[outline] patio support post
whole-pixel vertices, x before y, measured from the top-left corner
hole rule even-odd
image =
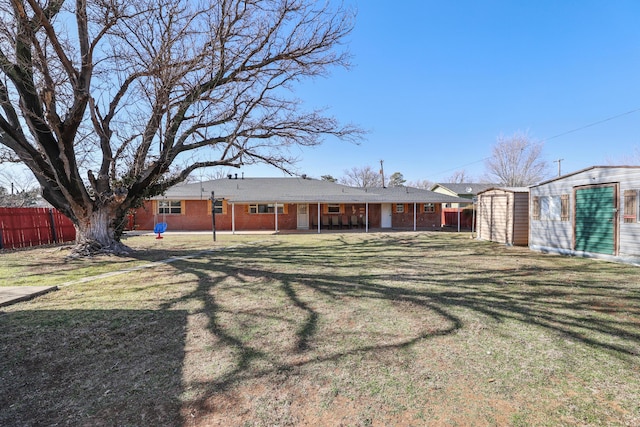
[[[231,204],[232,212],[232,234],[235,234],[235,203],[233,203]]]
[[[417,229],[417,204],[418,203],[414,202],[413,211],[413,231],[416,231]]]
[[[369,233],[368,232],[368,226],[369,228],[368,219],[368,202],[366,202],[365,207],[365,232]]]
[[[457,213],[458,230],[456,231],[460,232],[461,227],[460,224],[461,214],[461,210],[460,206],[458,206]]]
[[[318,207],[317,220],[318,234],[320,234],[321,230],[321,222],[320,224],[321,216],[321,205],[319,201],[318,203]]]
[[[276,202],[274,203],[275,215],[275,233],[278,233],[278,203]]]

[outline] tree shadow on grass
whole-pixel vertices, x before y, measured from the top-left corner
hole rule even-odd
[[[465,312],[497,322],[515,321],[541,328],[551,333],[613,354],[624,359],[635,358],[640,348],[640,293],[637,288],[599,280],[621,271],[624,267],[578,260],[514,251],[490,243],[461,248],[481,260],[479,264],[468,264],[454,253],[461,250],[459,242],[450,243],[440,238],[430,241],[389,235],[351,244],[342,237],[318,247],[287,242],[242,247],[223,252],[212,252],[199,259],[179,261],[172,265],[178,270],[196,276],[198,285],[195,290],[165,304],[163,308],[168,309],[190,300],[200,301],[208,323],[206,327],[218,342],[231,349],[235,357],[220,374],[209,380],[190,385],[199,390],[200,401],[193,404],[205,408],[207,398],[242,383],[305,366],[340,360],[353,355],[368,355],[407,348],[430,339],[454,334],[465,327]],[[334,333],[335,341],[343,344],[326,348],[326,320],[330,310],[339,311],[349,304],[362,304],[365,309],[374,309],[381,303],[401,313],[405,306],[436,319],[432,324],[396,332],[382,328],[366,334],[340,326]],[[254,337],[246,332],[270,321],[275,325],[271,337]],[[272,298],[282,302],[244,307],[236,302],[252,295],[266,303]],[[287,345],[278,344],[279,335],[291,336]],[[482,257],[491,257],[494,266],[483,265]],[[243,319],[243,324],[231,325],[233,317]],[[457,264],[448,267],[446,257]],[[365,321],[353,314],[356,323]],[[435,257],[425,261],[425,253]],[[359,339],[349,341],[349,334]],[[436,254],[454,252],[442,257]],[[384,313],[371,313],[373,318]]]
[[[0,425],[12,426],[33,425],[155,425],[173,426],[181,424],[182,369],[186,320],[186,313],[178,310],[33,310],[0,313]]]

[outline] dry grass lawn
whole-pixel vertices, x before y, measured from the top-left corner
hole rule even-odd
[[[260,236],[222,236],[214,247],[209,236],[168,236],[160,242],[149,236],[131,237],[125,242],[139,251],[133,257],[64,261],[65,251],[49,248],[0,253],[0,284],[60,284],[121,268],[138,267],[160,259],[193,254],[197,255],[84,283],[78,283],[30,301],[0,309],[0,425],[278,426],[505,425],[640,425],[640,268],[625,265],[533,253],[525,248],[511,248],[470,240],[468,234],[422,232]]]

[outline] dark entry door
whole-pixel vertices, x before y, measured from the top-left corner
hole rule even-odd
[[[615,186],[610,185],[606,186],[596,186],[576,189],[575,196],[575,250],[589,252],[615,255],[615,228],[617,217]]]

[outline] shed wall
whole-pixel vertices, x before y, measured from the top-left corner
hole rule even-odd
[[[482,240],[487,240],[507,244],[513,244],[513,213],[512,209],[513,203],[513,193],[500,190],[489,190],[479,195],[478,206],[479,204],[478,233],[478,238]]]
[[[530,200],[537,196],[560,196],[564,194],[570,194],[569,221],[533,219],[533,207],[530,203],[530,224],[529,245],[533,248],[544,247],[574,250],[574,228],[575,198],[574,191],[576,187],[614,183],[619,183],[619,190],[617,198],[618,213],[624,212],[624,190],[640,190],[640,168],[593,168],[548,183],[530,188]],[[625,223],[621,213],[617,216],[618,234],[618,256],[622,257],[629,256],[636,257],[640,256],[640,222]]]

